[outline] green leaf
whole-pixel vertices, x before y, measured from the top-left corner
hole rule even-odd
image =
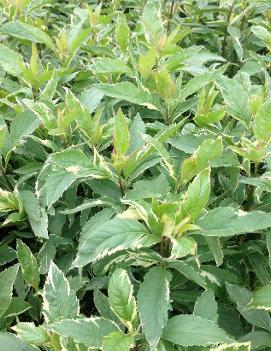
[[[191,346],[206,346],[214,344],[231,342],[231,339],[227,335],[223,329],[219,328],[217,324],[211,321],[197,316],[191,315],[177,315],[169,320],[167,325],[163,333],[163,338],[175,344],[186,347]]]
[[[50,36],[43,31],[37,27],[27,24],[17,20],[13,22],[9,22],[5,24],[0,27],[0,32],[12,36],[16,38],[30,41],[36,43],[42,43],[44,44],[49,48],[54,51],[55,50],[54,45]]]
[[[59,270],[57,266],[52,262],[49,270],[47,278],[45,283],[43,295],[44,302],[43,303],[43,312],[45,319],[46,323],[52,323],[59,319],[74,318],[78,316],[79,312],[79,303],[76,297],[75,292],[71,290],[69,283],[63,272]]]
[[[94,292],[94,302],[95,306],[98,311],[100,315],[100,316],[115,322],[119,327],[123,327],[122,323],[120,321],[118,318],[114,313],[110,307],[109,300],[109,298],[99,290],[95,289]]]
[[[255,310],[251,309],[250,303],[251,303],[253,297],[253,293],[244,287],[232,284],[227,283],[226,286],[228,292],[231,298],[237,305],[238,310],[249,323],[258,327],[271,331],[271,319],[269,314],[267,311]]]
[[[169,267],[178,271],[182,274],[189,280],[190,280],[203,287],[204,288],[206,288],[207,285],[204,276],[198,270],[191,265],[187,264],[189,263],[182,262],[179,260],[169,261]]]
[[[195,240],[193,238],[185,236],[178,236],[177,238],[172,240],[172,244],[171,257],[175,258],[181,258],[186,256],[190,254],[191,255],[195,255],[195,253],[197,248],[197,244]]]
[[[128,101],[128,102],[140,105],[146,106],[151,109],[156,109],[160,110],[160,105],[159,101],[156,96],[152,95],[147,89],[144,90],[135,86],[135,85],[129,82],[121,82],[123,83],[109,84],[102,83],[94,86],[95,89],[103,93],[104,95],[115,98]]]
[[[0,351],[5,351],[9,350],[16,351],[38,351],[39,349],[34,346],[29,345],[24,342],[13,334],[10,333],[0,332]]]
[[[94,164],[92,159],[87,157],[80,149],[70,148],[64,151],[51,154],[48,158],[39,176],[37,186],[38,191],[37,192],[42,206],[50,208],[77,179],[84,178],[96,178],[101,179],[107,177],[107,173],[98,166]]]
[[[13,287],[17,274],[19,266],[15,265],[6,269],[0,273],[0,287],[1,285],[0,294],[0,317],[7,311],[11,302]]]
[[[73,263],[73,267],[82,267],[91,262],[97,261],[107,255],[110,255],[118,251],[126,249],[138,249],[138,248],[151,246],[157,242],[157,238],[150,234],[144,226],[135,220],[116,217],[101,224],[96,228],[91,225],[86,225],[81,234],[82,238],[79,243],[79,247],[78,254],[75,261]]]
[[[149,272],[145,275],[144,280],[139,289],[138,294],[138,309],[143,331],[148,342],[151,350],[155,350],[162,335],[163,328],[166,326],[168,318],[168,311],[170,307],[169,290],[169,285],[171,278],[170,273],[163,268],[156,267],[149,270]]]
[[[249,351],[251,350],[251,346],[250,343],[236,343],[232,344],[227,344],[219,346],[220,347],[213,348],[209,351]]]
[[[4,71],[14,76],[19,76],[21,73],[21,69],[19,64],[20,60],[20,56],[17,52],[2,44],[0,44],[0,64]]]
[[[7,263],[12,261],[17,257],[16,255],[16,251],[12,248],[7,245],[1,245],[0,248],[0,264],[1,266],[6,264]]]
[[[128,127],[126,119],[121,109],[119,109],[115,117],[115,121],[114,140],[114,147],[117,155],[124,156],[128,150],[129,146],[129,139],[130,139]]]
[[[209,249],[211,252],[215,260],[217,266],[219,266],[223,264],[223,261],[224,255],[219,237],[210,237],[206,236],[205,239]]]
[[[269,214],[263,212],[257,211],[248,212],[238,211],[233,208],[229,207],[220,207],[212,210],[194,223],[200,228],[200,234],[211,236],[218,236],[218,237],[238,235],[245,233],[252,233],[260,230],[269,228],[271,225],[271,219]]]
[[[133,72],[131,68],[126,64],[121,61],[116,59],[104,58],[98,58],[90,65],[90,69],[96,74],[115,74],[113,73],[120,74],[125,74],[129,76],[133,76]]]
[[[39,220],[41,213],[40,214],[40,209],[39,202],[37,198],[34,194],[34,193],[28,190],[24,191],[22,191],[20,192],[20,196],[22,200],[24,208],[30,218],[32,218],[35,220]]]
[[[161,11],[161,6],[162,4],[160,0],[148,0],[145,5],[144,8],[142,18],[142,24],[144,32],[145,37],[148,43],[154,46],[163,38],[164,34]]]
[[[10,304],[8,308],[3,315],[2,318],[12,317],[13,316],[17,316],[27,311],[32,307],[28,302],[24,301],[24,297],[12,297]]]
[[[218,309],[214,294],[212,290],[208,290],[204,292],[203,292],[199,298],[198,298],[196,303],[194,307],[194,315],[197,316],[207,319],[216,323],[218,322]]]
[[[122,351],[129,351],[134,345],[134,340],[132,336],[123,334],[124,333],[118,332],[114,332],[104,337],[103,340],[102,351],[111,351],[115,350]]]
[[[41,327],[40,326],[36,327],[33,323],[25,322],[21,322],[12,328],[18,335],[22,340],[28,344],[31,344],[37,346],[41,346],[45,343],[49,341],[49,337],[45,330]]]
[[[38,264],[36,259],[27,245],[22,242],[21,240],[17,240],[17,252],[18,260],[20,263],[24,280],[29,284],[38,292],[40,280],[39,269]]]
[[[102,345],[103,338],[108,335],[114,332],[119,332],[118,327],[112,322],[106,319],[102,318],[80,318],[78,319],[62,319],[61,321],[57,322],[50,326],[50,329],[62,336],[68,337],[72,338],[75,342],[81,343],[85,345],[89,348],[99,349]]]
[[[186,184],[188,182],[197,174],[201,171],[208,167],[210,161],[214,161],[220,158],[223,151],[223,147],[221,137],[215,140],[209,139],[204,140],[195,151],[190,158],[183,161],[181,168],[180,180],[182,184]],[[183,147],[177,143],[177,145],[173,144],[175,147],[183,149]],[[197,145],[198,141],[192,139],[192,146],[195,142]],[[187,152],[187,146],[183,151]],[[184,143],[185,141],[188,139],[184,139]]]
[[[243,122],[247,127],[249,123],[251,118],[251,112],[249,109],[249,97],[248,92],[242,84],[235,78],[231,79],[225,76],[220,76],[216,81],[219,89],[220,89],[223,98],[228,108],[229,113],[233,115],[237,119]]]
[[[11,122],[9,135],[7,135],[7,139],[6,143],[3,148],[4,154],[6,154],[10,151],[15,149],[24,138],[32,134],[37,127],[39,126],[39,122],[38,120],[33,113],[29,111],[25,111],[25,112],[18,113],[15,118]]]
[[[176,223],[178,224],[182,222],[185,218],[189,218],[190,221],[193,221],[201,214],[209,199],[211,186],[210,183],[210,168],[206,168],[206,169],[200,172],[189,186],[184,198],[181,202],[179,210],[176,217]]]
[[[129,37],[130,31],[125,15],[122,14],[118,16],[118,17],[115,28],[115,36],[117,44],[118,44],[122,51],[124,51],[127,49],[129,42]]]
[[[88,110],[91,113],[95,111],[102,99],[104,95],[103,93],[93,88],[89,88],[91,89],[84,90],[81,95],[80,100],[80,101]]]
[[[263,286],[256,290],[253,294],[253,298],[251,303],[251,307],[257,309],[261,309],[269,311],[271,310],[271,285],[265,285],[267,286]]]
[[[270,112],[271,114],[271,101],[269,100],[268,100],[260,107],[256,114],[254,118],[254,124],[253,131],[256,138],[260,141],[267,141],[270,139],[271,131]]]
[[[133,286],[129,278],[127,271],[119,268],[112,275],[109,282],[108,291],[109,300],[110,306],[112,310],[121,321],[128,327],[129,331],[133,331],[133,322],[135,321],[137,314],[136,303],[135,299],[133,295]]]

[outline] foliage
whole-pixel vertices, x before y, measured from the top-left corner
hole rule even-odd
[[[269,0],[128,0],[100,1],[0,0],[0,233],[0,351],[84,351],[91,350],[114,351],[239,351],[271,349],[271,161],[270,155],[271,113],[271,53],[271,4]]]

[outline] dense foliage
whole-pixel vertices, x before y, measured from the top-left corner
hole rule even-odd
[[[82,1],[76,0],[1,0],[0,33],[0,290],[0,351],[85,351],[89,350],[120,351],[271,350],[271,189],[271,77],[271,0],[147,0]]]

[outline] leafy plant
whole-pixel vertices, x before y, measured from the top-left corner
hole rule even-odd
[[[0,351],[85,351],[90,350],[113,351],[242,351],[271,349],[271,164],[270,160],[271,112],[270,88],[271,2],[266,0],[187,0],[181,1],[141,0],[92,1],[2,0],[0,23],[0,272]]]

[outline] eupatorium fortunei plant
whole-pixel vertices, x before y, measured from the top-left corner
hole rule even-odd
[[[133,0],[97,1],[1,0],[0,24],[0,351],[228,351],[271,350],[271,344],[271,171],[270,144],[271,122],[270,70],[271,30],[271,3],[267,0],[184,0]]]

